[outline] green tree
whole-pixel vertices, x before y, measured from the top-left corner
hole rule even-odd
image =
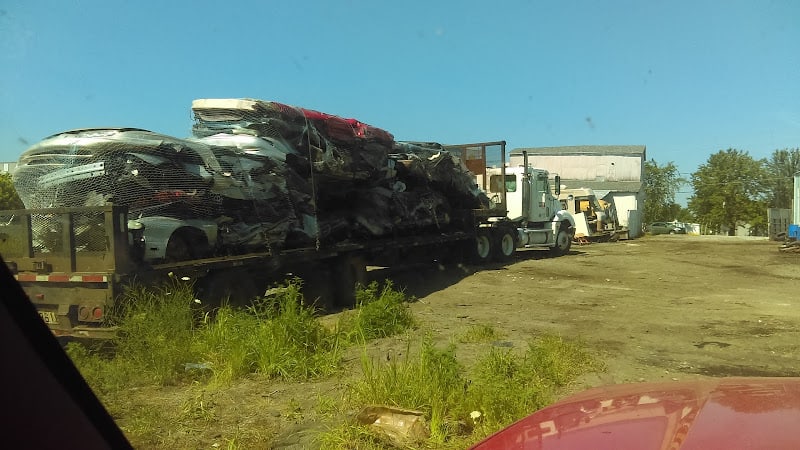
[[[694,192],[693,196],[689,199],[689,208],[700,222],[713,232],[719,232],[726,228],[729,235],[734,235],[737,224],[748,224],[758,229],[766,225],[766,211],[768,188],[766,183],[768,176],[766,168],[766,160],[755,160],[747,152],[734,149],[729,149],[712,154],[706,163],[702,165],[691,175],[691,182]]]
[[[644,222],[647,223],[664,220],[675,219],[680,209],[680,205],[675,204],[675,195],[684,180],[680,178],[678,170],[673,161],[661,166],[654,160],[645,161],[643,180],[645,196],[644,215]]]
[[[18,195],[13,185],[11,175],[7,173],[0,173],[0,210],[15,209],[19,209],[24,208],[23,204]]]
[[[668,207],[669,214],[666,218],[670,219],[674,219],[680,222],[694,222],[695,220],[690,210],[681,206],[681,205],[677,203],[673,203]]]
[[[770,190],[769,201],[770,206],[776,208],[786,208],[788,209],[792,207],[793,186],[793,177],[795,173],[800,172],[800,149],[797,148],[793,149],[786,149],[774,151],[766,165],[769,175],[768,186]]]
[[[690,223],[694,223],[697,221],[694,215],[690,209],[678,206],[679,208],[675,218],[680,222]]]

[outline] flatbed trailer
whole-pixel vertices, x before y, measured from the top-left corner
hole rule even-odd
[[[296,248],[235,255],[226,255],[161,264],[148,264],[141,259],[142,249],[135,230],[128,229],[127,208],[109,204],[105,206],[0,211],[0,252],[9,268],[37,308],[41,317],[56,335],[95,338],[110,337],[117,330],[107,322],[116,299],[133,284],[151,285],[173,278],[189,280],[195,285],[197,298],[212,305],[227,297],[234,303],[263,294],[266,285],[294,276],[302,278],[324,306],[352,306],[355,284],[365,282],[367,264],[390,266],[399,261],[411,261],[415,259],[459,258],[475,239],[475,232],[461,230],[435,231],[409,236],[397,236],[359,241],[347,241],[325,246]]]
[[[116,331],[111,320],[120,295],[132,285],[152,286],[171,278],[192,283],[196,297],[204,307],[212,308],[225,299],[232,304],[246,305],[254,298],[263,294],[268,286],[295,277],[302,278],[305,298],[325,309],[353,306],[355,299],[355,286],[366,281],[366,266],[393,266],[406,263],[439,261],[445,263],[465,260],[477,264],[510,261],[517,248],[547,248],[555,256],[568,253],[575,226],[573,217],[563,209],[551,191],[548,172],[528,166],[505,173],[505,166],[496,174],[486,168],[484,179],[499,189],[492,191],[499,200],[491,208],[474,209],[449,208],[446,222],[422,223],[391,233],[345,238],[296,247],[267,245],[244,251],[205,239],[207,234],[194,227],[214,227],[214,220],[205,218],[200,226],[193,220],[145,221],[140,218],[129,218],[128,207],[113,204],[91,207],[70,207],[0,211],[0,254],[35,306],[42,318],[57,336],[111,337]],[[448,146],[443,151],[479,155],[479,164],[486,165],[486,148],[493,147],[505,158],[505,141]],[[185,245],[190,242],[204,250],[196,252],[188,246],[176,253],[180,258],[152,257],[155,253],[167,254],[174,235]],[[84,173],[59,172],[59,176],[75,177]],[[508,186],[514,186],[513,192],[506,192]]]

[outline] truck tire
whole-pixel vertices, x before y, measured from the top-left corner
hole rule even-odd
[[[192,250],[186,238],[180,233],[174,233],[169,239],[165,251],[165,263],[171,263],[185,261],[193,259],[194,255]]]
[[[335,305],[344,308],[350,308],[355,306],[355,293],[357,286],[366,284],[367,279],[366,275],[366,265],[363,257],[356,255],[345,255],[337,258],[332,261],[332,268],[333,276],[332,283]]]
[[[561,256],[568,253],[571,247],[572,239],[570,235],[565,227],[561,227],[558,232],[556,236],[556,241],[553,247],[549,248],[550,254],[554,256]]]
[[[508,227],[502,227],[495,230],[494,255],[494,259],[500,262],[505,262],[510,260],[514,256],[517,246],[516,231]]]
[[[477,264],[484,264],[491,260],[495,243],[490,229],[486,228],[480,228],[477,232],[474,240],[469,241],[467,245],[470,245],[470,262]]]
[[[165,251],[165,262],[170,263],[179,262],[206,257],[210,251],[206,236],[201,230],[191,227],[182,227],[172,233],[167,243]]]

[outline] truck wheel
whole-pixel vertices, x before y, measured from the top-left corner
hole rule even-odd
[[[341,307],[351,307],[355,306],[355,290],[358,285],[364,285],[366,282],[366,265],[363,258],[357,255],[346,255],[335,259],[332,263],[333,279],[332,281],[335,305]]]
[[[488,262],[491,258],[493,251],[494,243],[489,229],[482,229],[484,228],[478,230],[474,241],[471,241],[472,247],[470,254],[472,263],[481,264]]]
[[[566,229],[562,227],[557,233],[555,245],[549,249],[550,253],[554,256],[560,256],[568,253],[571,247],[572,240],[569,234]]]
[[[179,262],[193,259],[193,253],[185,237],[180,234],[173,234],[169,239],[165,251],[165,262],[170,263],[175,262]]]
[[[504,262],[510,260],[515,253],[517,244],[514,231],[507,228],[501,228],[497,230],[496,236],[496,240],[494,244],[495,258],[497,261]]]

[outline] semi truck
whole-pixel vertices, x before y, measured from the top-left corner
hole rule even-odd
[[[264,154],[276,155],[281,162],[298,157],[287,140],[271,140],[261,135],[216,133],[189,144],[135,129],[95,129],[63,133],[23,153],[15,181],[28,209],[0,212],[0,254],[55,335],[95,338],[112,337],[116,330],[111,320],[117,298],[133,284],[148,285],[172,278],[190,280],[202,304],[213,304],[227,297],[232,303],[245,302],[263,293],[268,285],[295,275],[303,279],[307,297],[340,307],[353,305],[355,285],[365,282],[367,266],[392,266],[418,261],[489,263],[509,261],[518,248],[544,247],[555,256],[569,252],[575,225],[573,217],[559,207],[557,178],[552,191],[548,172],[530,167],[498,172],[501,182],[487,195],[476,186],[456,187],[466,152],[484,154],[483,159],[466,159],[487,174],[485,151],[496,149],[505,160],[504,141],[444,146],[432,143],[392,142],[388,169],[381,164],[362,165],[358,174],[339,163],[354,164],[358,145],[327,142],[327,150],[315,145],[318,154],[292,164],[309,164],[304,179],[291,181],[297,172],[285,170],[278,164],[264,172],[277,158],[265,159]],[[174,160],[147,150],[166,146],[180,158]],[[182,171],[179,185],[163,183],[167,176]],[[208,143],[208,137],[231,144],[223,150]],[[433,167],[413,175],[423,159]],[[332,150],[352,152],[336,162]],[[110,137],[124,136],[125,145]],[[100,135],[101,145],[89,151]],[[452,175],[434,175],[437,168]]]

